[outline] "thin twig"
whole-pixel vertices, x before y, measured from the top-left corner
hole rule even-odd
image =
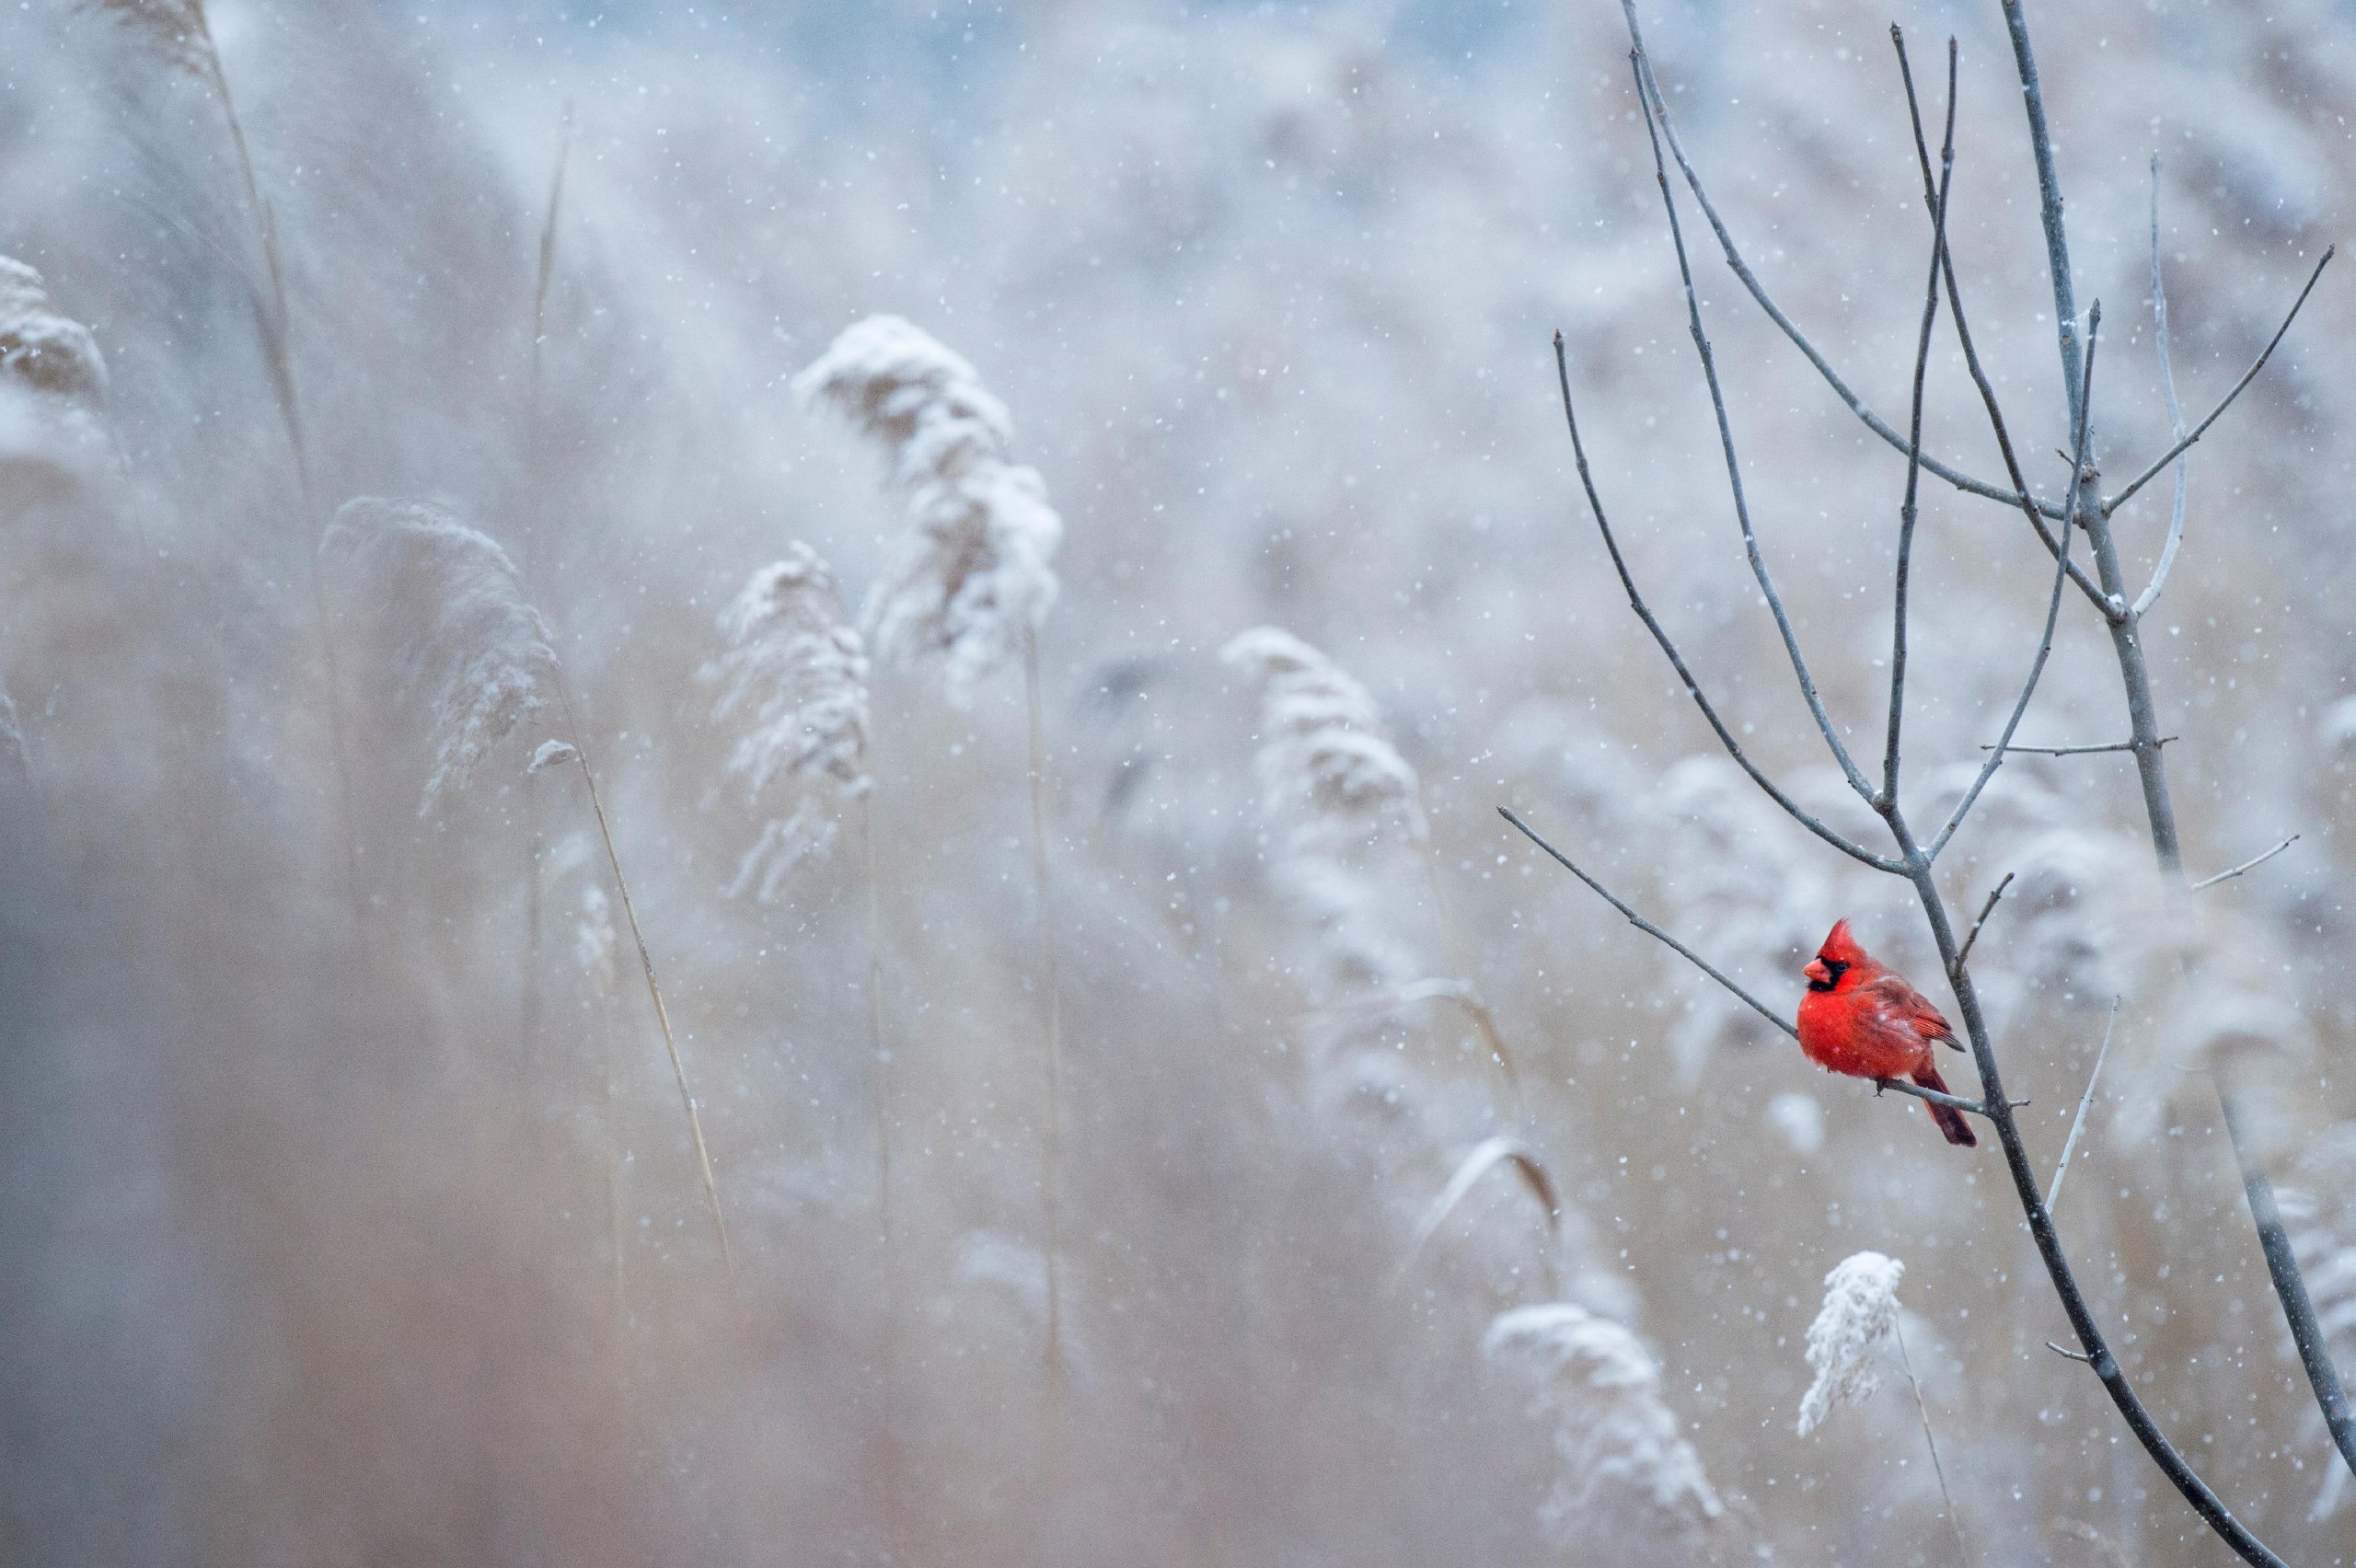
[[[2294,834],[2256,857],[2236,866],[2191,884],[2191,891],[2199,891],[2241,875],[2286,850],[2301,837],[2300,834]]]
[[[2054,1210],[2069,1164],[2087,1118],[2116,1023],[2120,999],[2115,997],[2111,1005],[2104,1036],[2059,1161],[2046,1201],[2049,1215]]]
[[[1650,88],[1667,144],[1698,205],[1716,236],[1729,268],[1768,317],[1803,354],[1844,405],[1875,434],[1901,454],[1914,450],[1906,438],[1868,408],[1772,297],[1744,259],[1686,155],[1656,81],[1631,0],[1622,0],[1631,37]],[[1960,490],[1998,501],[2014,501],[2014,492],[1973,477],[1925,454],[1921,458],[1924,469]],[[2036,505],[2048,515],[2059,518],[2063,509],[2057,503],[2039,500]]]
[[[1902,1326],[1893,1317],[1892,1331],[1900,1352],[1901,1362],[1911,1388],[1945,1507],[1955,1538],[1959,1565],[1969,1568],[1969,1557],[1936,1445],[1921,1385],[1911,1362],[1911,1356],[1903,1338]]]
[[[1500,805],[1498,813],[1539,847],[1617,910],[1629,923],[1666,945],[1796,1041],[1798,1037],[1796,1026],[1673,936],[1643,917],[1536,832],[1508,808]],[[1873,1080],[1877,1091],[1893,1091],[1972,1114],[1988,1115],[1984,1103],[1892,1078]]]
[[[1992,891],[1970,926],[1966,939],[1958,953],[1956,963],[1958,968],[1966,963],[1982,928],[2016,873],[2008,871]]]
[[[893,1562],[902,1561],[899,1494],[900,1457],[896,1431],[900,1326],[898,1320],[898,1254],[894,1229],[891,1124],[892,1086],[889,1052],[885,1045],[882,990],[882,917],[872,786],[860,797],[869,950],[867,983],[872,1086],[875,1112],[877,1214],[882,1299],[878,1315],[882,1343],[877,1378],[883,1451],[879,1480],[885,1541]]]
[[[2160,160],[2155,151],[2151,159],[2150,225],[2150,269],[2154,329],[2154,345],[2164,398],[2170,422],[2172,438],[2182,444],[2187,434],[2172,374],[2167,313],[2163,277],[2158,202]],[[2150,582],[2133,605],[2133,615],[2140,619],[2159,597],[2177,553],[2183,536],[2189,489],[2189,459],[2179,453],[2175,464],[2175,479],[2170,521],[2164,547]]]
[[[1653,98],[1647,90],[1641,56],[1632,52],[1631,63],[1653,154],[1657,182],[1664,202],[1683,291],[1690,332],[1702,364],[1714,411],[1736,516],[1750,566],[1780,634],[1798,686],[1819,732],[1850,785],[1863,800],[1872,801],[1877,794],[1848,752],[1828,713],[1797,642],[1796,635],[1763,559],[1751,521],[1728,415],[1712,347],[1703,325],[1672,187],[1668,179]]]
[[[2114,753],[2133,753],[2137,748],[2137,743],[2131,741],[2089,745],[2053,747],[2011,744],[2003,748],[2010,753],[2055,756],[2064,756]],[[2156,738],[2155,744],[2171,744],[2181,737],[2172,735]],[[1998,749],[1993,745],[1984,744],[1980,748],[1985,752]]]
[[[1646,605],[1623,558],[1595,485],[1577,424],[1567,375],[1566,353],[1562,334],[1558,330],[1553,340],[1562,401],[1574,449],[1575,462],[1588,502],[1632,608],[1666,655],[1690,696],[1731,757],[1766,795],[1804,827],[1848,856],[1884,871],[1897,872],[1898,864],[1847,839],[1795,801],[1754,764],[1703,690],[1670,636]]]
[[[1792,1038],[1798,1039],[1796,1026],[1674,937],[1636,912],[1536,832],[1507,807],[1499,806],[1499,814],[1538,847],[1612,906],[1631,924],[1668,946]]]
[[[1984,1103],[1945,1091],[1927,1089],[1900,1078],[1878,1078],[1873,1080],[1877,1094],[1885,1091],[1897,1092],[1961,1112],[1984,1116],[1988,1113]],[[2025,1101],[2013,1102],[2016,1107],[2028,1103]]]
[[[2095,1358],[2086,1353],[2068,1349],[2050,1340],[2044,1341],[2045,1347],[2056,1354],[2073,1361],[2090,1366]]]
[[[1969,788],[1927,850],[1927,858],[1934,862],[1964,822],[1984,788],[2000,767],[2034,693],[2052,648],[2069,562],[2073,517],[2062,520],[2061,547],[2041,640],[2030,670],[1999,739]],[[2081,408],[2089,406],[2101,307],[2097,300],[2089,313],[2089,343],[2083,372],[2084,381],[2078,400]],[[2091,422],[2082,417],[2077,425],[2074,471],[2083,473]],[[2074,500],[2082,491],[2074,484],[2070,491]]]
[[[2327,248],[2294,302],[2269,342],[2236,384],[2199,424],[2118,493],[2102,502],[2101,510],[2107,517],[2198,441],[2257,376],[2289,329],[2337,249],[2335,246]]]
[[[1942,264],[1945,259],[1948,196],[1953,174],[1958,52],[1950,39],[1947,106],[1940,179],[1933,213],[1934,231],[1911,395],[1907,478],[1900,510],[1900,526],[1895,570],[1892,649],[1881,802],[1894,802],[1898,793],[1907,656],[1907,624],[1912,543],[1917,525],[1922,434],[1927,363],[1937,313]]]

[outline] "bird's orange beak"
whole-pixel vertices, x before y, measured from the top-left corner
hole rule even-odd
[[[1803,970],[1804,977],[1814,983],[1830,983],[1831,976],[1820,957],[1813,960]]]

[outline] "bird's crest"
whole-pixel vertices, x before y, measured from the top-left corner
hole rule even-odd
[[[1833,926],[1818,951],[1819,957],[1853,967],[1867,959],[1867,955],[1852,936],[1849,920],[1844,917]]]

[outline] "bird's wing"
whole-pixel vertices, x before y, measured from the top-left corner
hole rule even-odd
[[[1935,1043],[1956,1043],[1952,1026],[1931,1002],[1900,975],[1886,973],[1862,987],[1872,996],[1883,1016],[1926,1040]]]

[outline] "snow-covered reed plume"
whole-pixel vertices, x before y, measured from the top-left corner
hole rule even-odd
[[[353,575],[386,616],[397,642],[397,670],[404,687],[429,706],[435,757],[421,800],[420,815],[429,813],[445,788],[463,788],[484,755],[540,708],[558,671],[547,624],[524,596],[513,563],[499,544],[441,507],[417,501],[357,498],[341,506],[321,546],[322,560]]]
[[[1878,1389],[1881,1376],[1874,1356],[1877,1347],[1895,1334],[1899,1309],[1895,1291],[1905,1269],[1903,1262],[1870,1250],[1850,1255],[1827,1274],[1822,1306],[1807,1334],[1806,1360],[1816,1375],[1802,1401],[1796,1430],[1803,1436],[1816,1429],[1837,1405],[1861,1403]]]
[[[108,393],[105,363],[89,329],[55,309],[40,274],[26,264],[0,255],[0,464],[27,463],[81,467],[99,455],[106,444],[102,417]]]
[[[96,407],[104,401],[108,382],[103,359],[87,327],[55,311],[40,272],[18,260],[0,255],[0,375],[12,382],[67,400]]]
[[[1495,1318],[1483,1342],[1484,1354],[1494,1363],[1516,1366],[1531,1379],[1530,1417],[1553,1423],[1553,1447],[1562,1467],[1540,1516],[1553,1540],[1565,1548],[1590,1543],[1598,1510],[1632,1510],[1669,1534],[1692,1537],[1724,1516],[1724,1507],[1675,1414],[1665,1403],[1657,1365],[1635,1335],[1623,1326],[1576,1306],[1556,1303],[1514,1309]]]
[[[203,0],[84,0],[78,8],[116,18],[142,42],[167,63],[193,75],[209,77],[217,67]]]
[[[1338,985],[1398,986],[1420,977],[1427,969],[1396,918],[1428,828],[1419,798],[1417,775],[1394,746],[1368,690],[1322,652],[1287,631],[1265,626],[1238,635],[1222,650],[1222,660],[1261,685],[1260,738],[1254,764],[1262,789],[1260,822],[1272,845],[1267,860],[1272,885],[1316,931]]]
[[[912,533],[864,603],[861,620],[876,656],[894,664],[942,660],[945,689],[953,701],[966,701],[975,684],[1018,654],[1055,602],[1058,586],[1052,564],[1063,528],[1036,470],[1009,461],[1011,419],[964,359],[903,318],[880,314],[848,328],[792,384],[804,400],[833,405],[890,452],[893,484],[905,495]]]
[[[728,891],[733,896],[750,887],[761,903],[774,902],[799,864],[828,851],[838,831],[833,803],[863,796],[872,786],[866,768],[869,714],[867,661],[859,634],[846,622],[833,579],[825,562],[804,544],[794,542],[781,559],[757,571],[719,619],[730,651],[699,670],[699,678],[721,685],[714,719],[749,718],[750,724],[732,748],[728,769],[744,779],[755,802],[770,794],[785,811],[766,822]]]

